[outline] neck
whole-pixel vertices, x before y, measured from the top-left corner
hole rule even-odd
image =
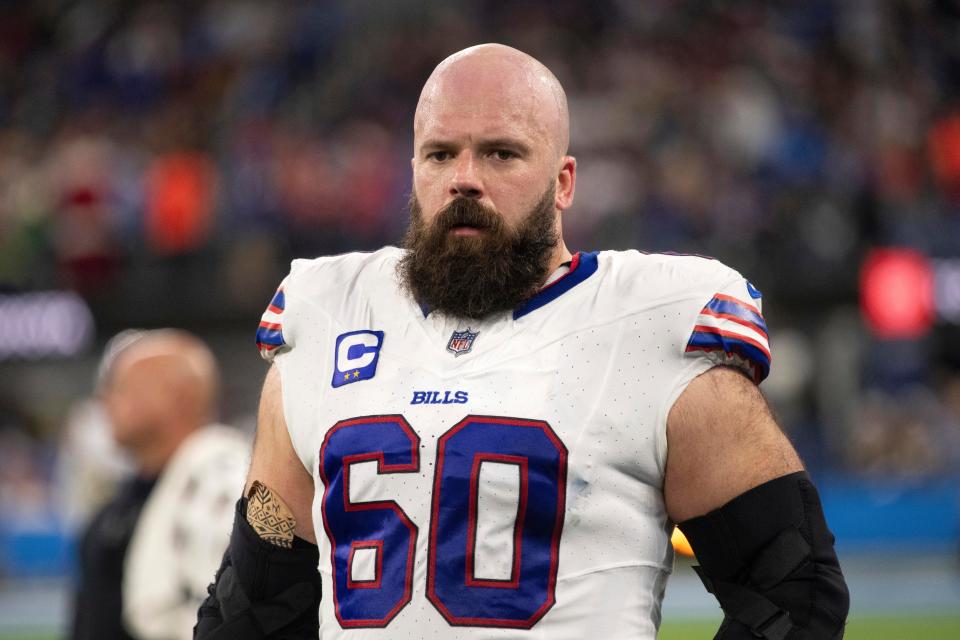
[[[563,264],[570,261],[573,256],[561,238],[551,259],[549,268],[547,272],[547,277],[559,268]]]

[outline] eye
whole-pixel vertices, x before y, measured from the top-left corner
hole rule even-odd
[[[446,151],[438,150],[440,151],[434,151],[427,154],[426,158],[433,161],[438,162],[442,162],[447,160],[452,157],[450,153]]]
[[[505,161],[513,159],[517,157],[517,154],[512,151],[504,149],[498,149],[493,152],[493,154],[498,160]]]

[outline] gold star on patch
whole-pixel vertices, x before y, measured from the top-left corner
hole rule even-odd
[[[350,376],[350,374],[349,372],[344,374],[344,380],[349,380]]]
[[[355,370],[353,373],[353,377],[356,378],[358,378],[360,374],[359,370]]]

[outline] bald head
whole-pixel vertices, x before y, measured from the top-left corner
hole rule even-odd
[[[516,49],[500,44],[481,44],[452,54],[436,67],[423,88],[417,107],[414,123],[415,138],[419,137],[450,109],[457,109],[463,116],[481,118],[493,110],[529,127],[531,131],[549,145],[554,156],[559,158],[566,154],[569,142],[569,117],[565,92],[557,79],[549,69],[533,57]]]
[[[438,233],[446,238],[460,238],[452,243],[442,240],[443,250],[462,251],[470,246],[494,251],[495,226],[515,235],[527,227],[536,229],[531,242],[543,244],[548,255],[536,258],[537,266],[523,265],[540,285],[549,273],[571,257],[563,240],[561,214],[573,204],[576,178],[576,159],[566,154],[569,137],[569,121],[565,93],[556,78],[543,64],[523,52],[498,44],[484,44],[451,55],[437,66],[422,89],[414,120],[413,189],[411,196],[411,221],[427,229],[445,218],[446,229]],[[485,221],[451,213],[451,207],[462,207],[465,201],[487,213]],[[517,250],[515,258],[521,262],[533,259]]]
[[[203,342],[190,334],[175,330],[146,331],[120,350],[111,364],[102,391],[103,397],[115,438],[120,445],[131,450],[138,457],[144,452],[151,454],[161,453],[161,459],[173,452],[182,440],[194,430],[210,422],[214,417],[219,381],[215,359]]]

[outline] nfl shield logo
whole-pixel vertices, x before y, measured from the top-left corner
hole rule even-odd
[[[464,331],[454,331],[447,345],[447,350],[457,356],[470,352],[474,342],[479,332],[471,332],[469,328]]]

